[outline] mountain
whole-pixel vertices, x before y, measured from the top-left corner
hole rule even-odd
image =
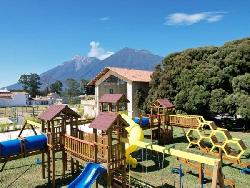
[[[104,60],[100,60],[96,58],[92,57],[88,57],[77,55],[70,60],[65,62],[60,65],[45,72],[39,75],[43,84],[41,88],[47,85],[52,83],[57,80],[64,82],[67,78],[72,78],[77,80],[84,79],[90,80],[104,68],[110,66],[114,67],[129,68],[147,70],[154,70],[155,65],[161,63],[163,57],[153,54],[146,50],[138,50],[129,48],[125,48],[120,50]],[[9,89],[20,89],[21,86],[17,83],[7,87]]]

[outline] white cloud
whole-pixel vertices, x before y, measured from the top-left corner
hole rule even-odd
[[[99,42],[93,41],[91,41],[90,44],[91,48],[89,52],[88,53],[88,57],[95,57],[101,60],[105,59],[114,54],[115,53],[111,51],[107,51],[101,47]]]
[[[99,18],[99,21],[109,21],[110,19],[110,17],[103,17]]]
[[[181,13],[174,13],[169,15],[165,18],[166,20],[164,24],[165,25],[190,25],[203,21],[210,22],[216,22],[221,20],[225,13],[226,12],[202,12],[198,13],[191,14]]]

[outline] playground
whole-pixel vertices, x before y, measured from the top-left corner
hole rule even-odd
[[[212,121],[207,121],[201,116],[175,114],[174,105],[166,99],[158,99],[151,104],[151,113],[132,119],[124,113],[128,101],[124,95],[109,94],[100,101],[100,111],[96,119],[79,120],[80,116],[66,105],[57,105],[51,106],[39,115],[40,123],[26,121],[17,139],[0,143],[1,170],[0,182],[3,187],[83,187],[90,187],[94,184],[101,187],[222,187],[226,185],[230,187],[236,187],[249,185],[248,176],[242,170],[248,171],[250,150],[246,147],[250,144],[249,133],[229,132],[225,129],[219,128]],[[29,127],[34,131],[34,136],[22,137],[22,131]],[[37,134],[34,127],[40,127],[42,134]],[[82,126],[90,128],[92,132],[81,129]],[[110,102],[111,95],[115,100]]]
[[[35,162],[37,158],[41,158],[39,154],[28,158],[21,159],[12,161],[9,162],[4,171],[0,173],[1,187],[47,187],[47,180],[41,178],[41,166],[36,164]],[[149,151],[148,162],[144,161],[143,164],[147,165],[154,165],[154,166],[154,171],[149,172],[147,177],[145,171],[139,166],[135,169],[131,171],[131,176],[139,181],[143,181],[155,187],[161,187],[163,182],[164,186],[162,187],[169,187],[174,186],[174,181],[171,180],[174,179],[176,184],[178,186],[178,174],[172,174],[171,171],[172,166],[179,166],[178,162],[175,157],[170,156],[165,158],[166,160],[164,168],[158,171],[158,163],[156,166],[154,162],[155,160],[157,162],[156,154]],[[236,180],[236,187],[241,187],[246,185],[250,186],[248,175],[241,174],[238,165],[230,165],[230,163],[225,163],[223,168],[223,172],[230,178]],[[66,178],[67,179],[63,180],[61,174],[61,166],[59,161],[57,161],[57,166],[56,173],[57,171],[56,181],[58,186],[66,187],[77,175],[72,176],[69,169],[66,173]],[[190,151],[202,154],[198,149],[192,148],[188,150],[186,148],[187,142],[185,138],[183,138],[182,129],[178,128],[174,136],[179,142],[174,145],[178,148],[185,151]],[[197,183],[197,176],[185,172],[184,182],[185,180],[185,187],[193,187],[194,184]],[[250,133],[243,133],[235,132],[231,134],[236,137],[241,136],[244,141],[248,146],[250,143]],[[136,151],[136,155],[141,156],[141,150]],[[210,182],[204,186],[209,188]],[[250,153],[249,148],[246,153],[248,154]],[[247,158],[242,160],[247,161]],[[61,157],[60,155],[57,157]],[[163,176],[163,180],[161,179]],[[172,178],[165,178],[170,177]]]

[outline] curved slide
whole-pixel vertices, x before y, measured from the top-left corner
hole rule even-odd
[[[131,164],[132,166],[132,168],[136,168],[137,162],[137,160],[131,156],[131,153],[137,150],[138,146],[132,144],[136,141],[143,141],[144,139],[144,135],[143,131],[140,126],[140,125],[136,123],[128,116],[124,114],[121,114],[122,117],[130,126],[126,128],[126,129],[128,133],[128,139],[129,143],[126,143],[125,147],[126,149],[126,160],[127,164]]]
[[[68,188],[91,188],[91,186],[101,174],[105,172],[107,170],[104,167],[99,164],[95,163],[87,163],[87,164],[83,170],[82,171],[80,175],[69,185],[68,184]]]

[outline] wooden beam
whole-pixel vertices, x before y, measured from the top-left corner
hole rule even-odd
[[[165,147],[148,143],[140,141],[136,141],[131,144],[137,146],[141,148],[145,148],[159,152],[174,156],[181,158],[185,158],[185,159],[193,161],[197,161],[197,162],[206,164],[212,166],[214,166],[215,162],[219,162],[220,161],[219,159],[203,156],[196,154],[191,153],[183,151],[170,148],[171,149],[166,149]],[[125,142],[128,140],[125,138],[126,139],[122,138],[121,137],[121,141]]]
[[[213,171],[212,184],[211,188],[217,188],[217,183],[218,183],[220,188],[223,188],[224,186],[224,178],[222,172],[221,162],[220,161],[216,161],[218,162],[215,162],[215,165]]]

